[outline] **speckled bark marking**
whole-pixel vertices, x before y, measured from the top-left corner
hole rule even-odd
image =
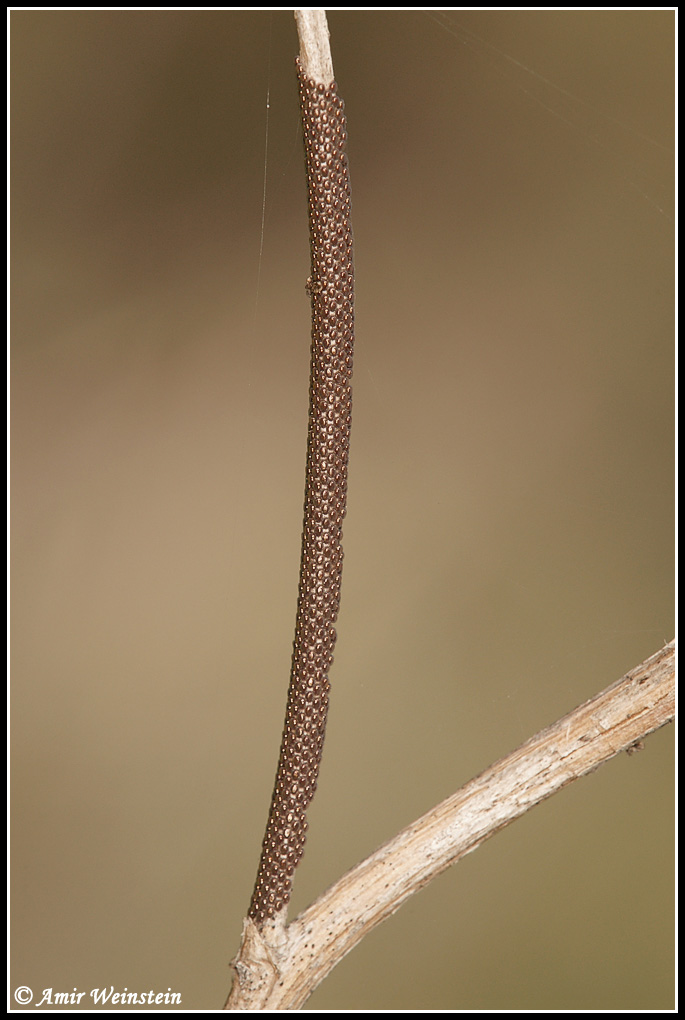
[[[294,871],[303,853],[307,826],[306,811],[316,789],[325,731],[330,689],[328,674],[333,659],[342,570],[342,523],[345,516],[351,406],[351,380],[354,334],[354,293],[350,197],[344,106],[334,82],[326,88],[305,76],[297,61],[309,197],[311,274],[305,286],[312,302],[312,335],[309,420],[303,538],[295,637],[286,715],[274,791],[249,915],[259,927],[289,902]]]

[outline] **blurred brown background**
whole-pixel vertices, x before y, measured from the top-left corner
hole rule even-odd
[[[178,992],[186,1009],[221,1007],[256,871],[282,726],[296,604],[307,416],[309,322],[306,199],[295,75],[296,34],[291,11],[21,11],[11,13],[12,400],[12,986]],[[357,273],[357,345],[345,572],[326,755],[292,907],[297,910],[384,840],[538,730],[618,678],[673,636],[673,11],[460,11],[330,12],[334,67],[348,115]],[[621,756],[512,825],[419,895],[345,959],[308,1003],[308,1009],[668,1009],[673,1007],[673,732],[652,735],[641,755]],[[260,256],[267,92],[269,104],[265,223]]]

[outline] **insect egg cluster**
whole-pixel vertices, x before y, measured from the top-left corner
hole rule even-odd
[[[306,811],[316,789],[325,732],[330,686],[328,675],[333,659],[342,570],[342,525],[346,510],[347,473],[351,412],[351,380],[354,336],[354,287],[349,178],[346,152],[346,126],[343,103],[335,85],[319,85],[305,74],[297,62],[308,184],[311,267],[307,288],[312,304],[312,342],[304,526],[295,637],[286,715],[274,790],[249,917],[259,926],[283,909],[289,901],[294,871],[303,853],[307,827]]]

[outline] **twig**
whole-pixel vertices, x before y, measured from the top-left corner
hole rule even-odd
[[[226,1009],[298,1009],[338,962],[374,927],[397,910],[407,898],[502,828],[540,802],[623,751],[635,749],[648,734],[673,720],[675,701],[675,655],[673,641],[614,684],[567,715],[478,776],[395,837],[343,877],[286,927],[268,923],[260,933],[249,918],[245,920],[240,951],[233,964],[237,975]]]
[[[304,73],[317,82],[326,86],[334,82],[334,77],[329,40],[329,34],[325,11],[318,9],[299,9],[294,12],[300,46],[300,62]]]
[[[325,734],[330,685],[328,675],[333,660],[342,573],[342,525],[346,510],[348,457],[351,416],[351,380],[354,336],[354,288],[345,115],[332,74],[325,15],[322,11],[298,12],[298,24],[304,31],[302,48],[304,63],[297,61],[309,197],[309,229],[312,273],[305,286],[312,303],[312,333],[309,416],[302,548],[295,636],[287,708],[275,783],[254,891],[247,916],[260,930],[267,922],[283,926],[295,870],[303,853],[307,827],[306,811],[315,793]],[[315,65],[317,80],[308,70]]]

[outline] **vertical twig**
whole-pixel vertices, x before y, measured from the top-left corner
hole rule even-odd
[[[329,34],[325,11],[318,9],[299,9],[294,12],[300,46],[300,53],[299,62],[305,73],[316,82],[326,86],[334,82],[334,77],[329,40]]]
[[[344,108],[334,80],[324,11],[297,11],[296,15],[301,41],[301,58],[297,63],[308,184],[311,275],[305,286],[312,303],[312,333],[308,440],[302,549],[294,646],[285,721],[276,778],[256,882],[248,914],[257,928],[286,914],[295,870],[303,852],[307,828],[306,811],[316,789],[326,725],[330,686],[328,675],[333,660],[342,571],[342,525],[346,510],[347,471],[351,412],[351,380],[354,335],[352,238]]]

